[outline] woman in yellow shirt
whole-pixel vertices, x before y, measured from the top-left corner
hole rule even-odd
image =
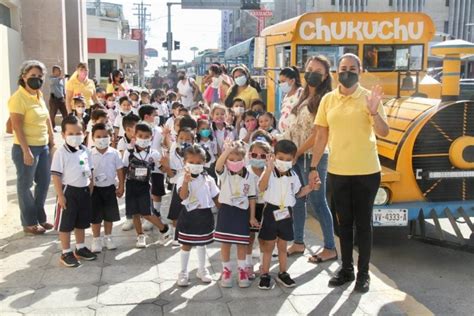
[[[357,84],[361,70],[361,63],[359,58],[352,54],[345,54],[338,60],[338,79],[340,84],[337,88],[323,97],[315,119],[317,132],[311,165],[311,170],[308,181],[313,184],[319,181],[319,176],[316,168],[324,152],[327,143],[329,147],[328,182],[333,195],[340,233],[340,242],[342,258],[342,267],[338,272],[329,282],[329,286],[340,286],[355,279],[352,257],[353,247],[353,227],[355,222],[358,237],[358,247],[359,251],[357,280],[354,290],[363,293],[368,292],[370,283],[369,272],[369,266],[372,243],[372,212],[374,200],[381,181],[381,168],[377,153],[376,134],[382,136],[388,135],[389,131],[385,113],[381,102],[382,96],[382,90],[380,86],[375,87],[371,92]]]
[[[259,94],[255,88],[250,85],[251,81],[251,77],[248,71],[243,67],[235,67],[232,71],[232,76],[234,80],[234,85],[228,89],[227,94],[225,101],[225,105],[228,107],[232,107],[233,101],[235,99],[240,99],[244,101],[246,109],[250,109],[253,101],[260,100]]]
[[[12,158],[17,170],[17,192],[21,216],[21,222],[25,233],[40,234],[54,227],[47,220],[44,207],[50,182],[50,148],[54,147],[54,138],[48,110],[40,90],[43,84],[43,79],[46,73],[44,64],[35,60],[30,60],[23,63],[18,82],[19,88],[9,99],[8,104],[14,137],[14,144],[12,150]],[[36,184],[32,193],[33,180]]]
[[[90,109],[90,107],[94,102],[97,103],[99,102],[96,94],[96,88],[94,82],[88,78],[89,71],[87,63],[79,63],[77,67],[75,72],[70,77],[66,84],[66,105],[68,113],[71,113],[73,109],[73,105],[72,101],[73,97],[81,96],[85,99],[86,105],[86,109]]]
[[[126,95],[126,91],[128,90],[128,86],[124,78],[123,72],[120,70],[116,69],[111,72],[109,76],[108,83],[106,89],[106,93],[113,93],[117,97],[121,97]]]

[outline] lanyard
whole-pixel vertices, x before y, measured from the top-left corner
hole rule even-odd
[[[282,176],[279,178],[280,182],[280,192],[282,193],[280,197],[280,203],[279,208],[281,212],[285,207],[285,202],[287,195],[289,187],[289,183],[286,183],[289,181],[287,181],[283,181],[286,179],[282,178],[287,176]],[[285,187],[285,190],[283,190],[283,187]],[[289,180],[289,177],[287,177],[288,179]],[[284,183],[284,182],[285,182],[285,186]]]
[[[231,196],[235,197],[239,197],[240,195],[241,182],[242,182],[240,175],[237,174],[233,176],[233,175],[230,174],[230,170],[229,172],[229,176],[230,178],[228,182],[231,195]],[[233,186],[235,190],[234,191],[232,190]],[[231,184],[232,181],[234,185]]]

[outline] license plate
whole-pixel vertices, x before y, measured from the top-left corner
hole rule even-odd
[[[373,209],[373,226],[408,226],[408,209]]]

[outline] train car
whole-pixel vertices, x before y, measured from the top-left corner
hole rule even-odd
[[[253,62],[254,50],[254,46],[255,38],[251,36],[251,38],[230,47],[225,51],[224,57],[226,65],[232,68],[240,64],[243,64],[247,65],[252,74],[253,68],[254,60]]]
[[[390,128],[388,137],[378,139],[379,156],[383,167],[381,186],[377,195],[373,216],[374,226],[410,226],[413,234],[419,222],[420,234],[424,234],[424,219],[433,218],[440,239],[444,238],[438,219],[443,217],[449,219],[461,243],[466,243],[454,219],[461,216],[474,233],[474,226],[470,219],[474,214],[474,101],[458,100],[461,57],[474,53],[474,44],[461,41],[450,41],[437,44],[432,47],[431,53],[443,59],[443,78],[441,83],[426,75],[429,51],[429,41],[434,37],[435,29],[432,20],[423,13],[317,13],[305,14],[266,28],[261,34],[265,38],[267,59],[266,72],[268,87],[268,107],[278,115],[281,96],[277,83],[280,69],[294,64],[303,70],[307,57],[317,54],[326,55],[333,63],[333,77],[337,76],[335,67],[337,59],[343,54],[349,52],[358,55],[362,61],[364,71],[360,80],[362,85],[369,88],[376,84],[382,85],[387,98],[384,102]]]

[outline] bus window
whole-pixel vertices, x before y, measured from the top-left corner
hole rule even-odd
[[[423,45],[364,45],[364,55],[363,68],[369,71],[384,71],[405,70],[409,69],[414,70],[422,70],[423,60]]]
[[[316,55],[323,55],[329,59],[331,63],[331,71],[336,71],[337,61],[339,57],[346,53],[350,53],[358,55],[358,45],[297,45],[297,64],[299,68],[303,69],[306,62],[309,57]]]
[[[279,68],[289,67],[291,64],[291,47],[289,46],[278,46],[276,49],[277,58],[277,62],[276,66]]]

